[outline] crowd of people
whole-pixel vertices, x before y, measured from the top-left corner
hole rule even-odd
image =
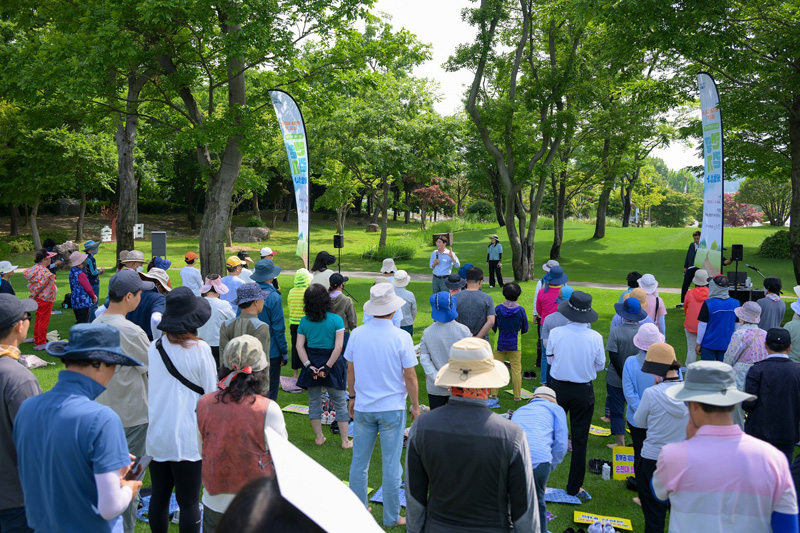
[[[569,275],[557,261],[548,261],[532,295],[502,278],[502,246],[493,234],[486,251],[491,286],[500,285],[504,300],[498,306],[484,290],[484,269],[460,261],[442,234],[432,255],[431,325],[423,329],[418,347],[411,340],[419,310],[409,274],[387,258],[376,276],[359,320],[343,274],[331,270],[336,258],[323,250],[309,269],[297,269],[284,308],[273,251],[265,246],[256,261],[245,250],[226,259],[226,272],[201,277],[195,252],[185,253],[180,287],[172,287],[169,261],[134,250],[121,253],[102,303],[98,278],[106,273],[94,260],[99,245],[91,240],[65,258],[46,248],[36,253],[35,264],[24,272],[31,297],[18,299],[7,279],[18,266],[0,261],[0,455],[7,466],[0,473],[0,531],[134,531],[143,469],[148,467],[152,484],[148,514],[151,531],[168,531],[172,491],[181,510],[177,516],[181,531],[249,530],[239,513],[274,476],[267,431],[288,437],[278,397],[282,366],[290,366],[296,386],[308,392],[308,419],[318,447],[326,445],[325,424],[352,455],[348,486],[365,507],[368,503],[368,473],[376,441],[380,440],[384,526],[404,525],[411,532],[489,531],[547,532],[545,492],[551,473],[569,456],[566,494],[587,499],[584,485],[590,424],[595,414],[595,380],[606,370],[603,421],[611,425],[612,448],[631,442],[634,452],[635,483],[647,533],[665,531],[668,510],[670,531],[799,531],[794,474],[800,475],[793,448],[800,438],[800,304],[793,302],[794,318],[781,328],[785,307],[780,279],[765,279],[766,297],[743,305],[729,295],[727,278],[694,268],[682,304],[688,351],[684,369],[666,337],[666,308],[653,275],[629,272],[606,338],[592,327],[599,317],[591,295],[569,286]],[[16,361],[33,319],[35,350],[44,350],[65,363],[55,386],[43,394],[36,377]],[[56,297],[55,270],[63,260],[69,263],[69,305],[76,319],[67,341],[47,342],[48,324]],[[537,370],[522,370],[522,343],[529,338],[530,321],[536,326],[538,386],[529,401],[522,402],[522,381],[537,379]],[[516,408],[503,418],[490,410],[499,406],[498,391],[510,383]],[[421,404],[416,368],[420,363],[426,380],[427,405]],[[400,489],[405,482],[406,516],[401,516]]]

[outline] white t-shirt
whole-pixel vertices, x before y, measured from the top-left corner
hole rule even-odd
[[[187,265],[180,270],[180,274],[182,285],[191,289],[196,296],[201,296],[200,289],[203,284],[203,280],[200,271],[192,266]]]
[[[326,269],[325,271],[317,272],[318,271],[312,272],[312,279],[311,284],[317,283],[323,285],[328,290],[330,283],[329,284],[330,277],[336,272],[330,269]]]
[[[244,268],[243,268],[240,274],[239,273],[239,278],[243,280],[246,283],[251,282],[251,276],[254,272],[248,269]]]
[[[198,336],[207,342],[212,347],[219,346],[220,328],[224,322],[235,318],[236,314],[229,302],[218,298],[206,298],[211,307],[211,315],[208,321],[198,329]]]
[[[165,366],[154,341],[148,350],[149,366],[149,424],[146,441],[146,453],[159,462],[174,461],[200,461],[202,457],[197,441],[197,427],[196,410],[200,395],[192,391],[171,375]],[[206,394],[217,390],[217,373],[215,363],[209,345],[203,340],[192,342],[187,349],[179,345],[170,343],[165,334],[163,338],[163,347],[177,370],[186,379],[202,388]]]
[[[411,336],[405,331],[395,327],[389,319],[373,319],[368,323],[357,328],[351,332],[344,355],[345,359],[353,364],[355,375],[355,387],[356,399],[354,409],[361,412],[377,412],[405,410],[407,393],[403,369],[416,367],[417,359]]]

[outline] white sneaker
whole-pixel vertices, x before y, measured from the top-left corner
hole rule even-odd
[[[171,522],[177,524],[179,523],[179,517],[180,509],[178,509],[174,512]]]

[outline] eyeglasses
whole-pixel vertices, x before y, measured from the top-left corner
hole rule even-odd
[[[27,312],[25,312],[20,320],[31,320],[32,316],[31,313]]]

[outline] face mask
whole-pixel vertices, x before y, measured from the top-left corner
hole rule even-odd
[[[143,272],[144,270],[143,271],[143,266],[139,266],[136,270],[138,272]]]

